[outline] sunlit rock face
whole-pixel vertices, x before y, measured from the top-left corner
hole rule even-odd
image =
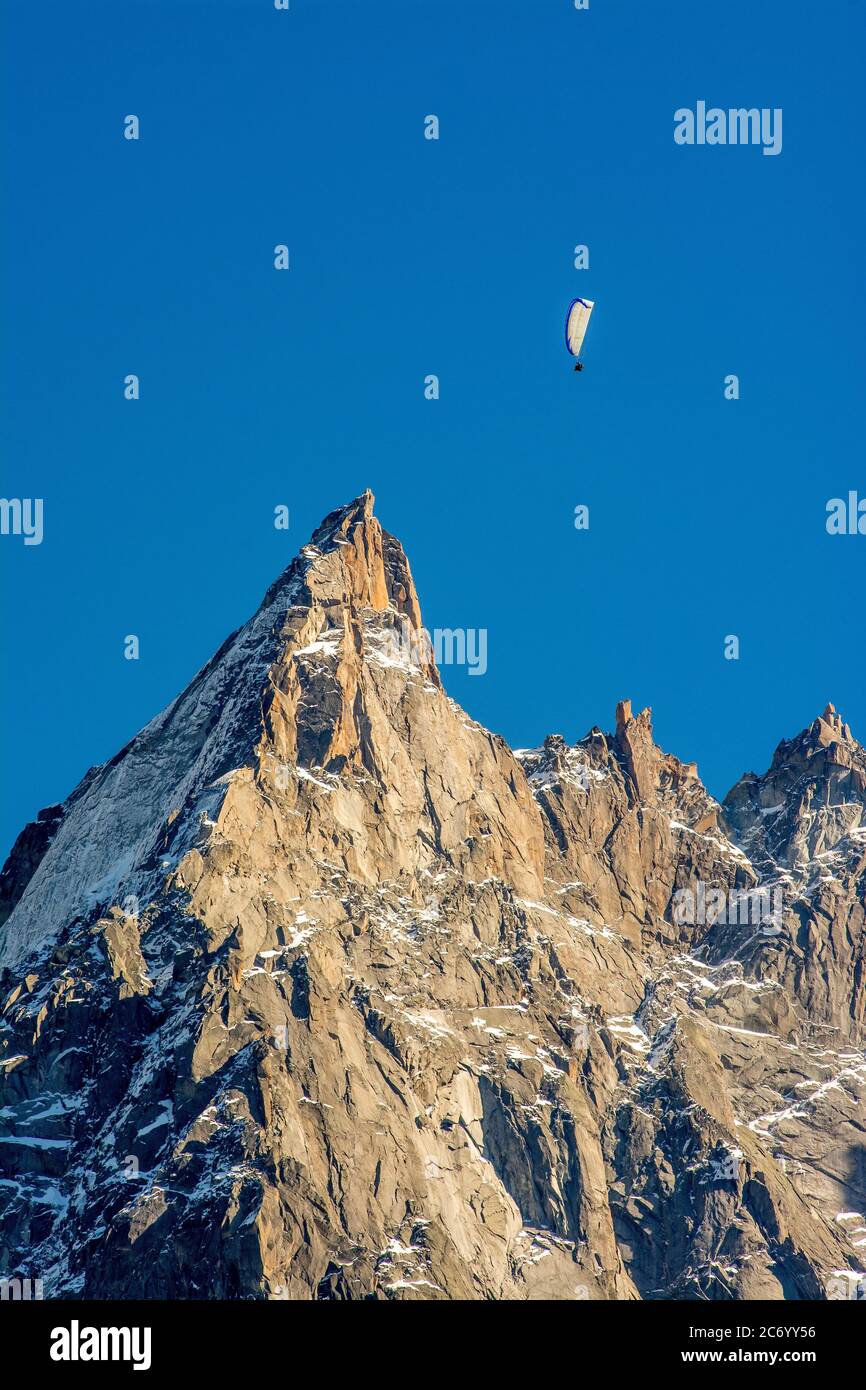
[[[650,713],[619,704],[612,733],[595,728],[573,748],[552,734],[541,748],[514,752],[447,698],[432,653],[403,547],[380,527],[368,493],[328,516],[251,617],[161,715],[18,838],[0,882],[0,1275],[43,1279],[46,1297],[437,1299],[819,1298],[861,1269],[866,1244],[864,1147],[864,903],[866,755],[832,707],[777,752],[766,775],[747,774],[719,806],[687,765],[654,744]]]

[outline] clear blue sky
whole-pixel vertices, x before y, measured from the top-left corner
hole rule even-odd
[[[265,0],[10,1],[3,9],[2,495],[45,498],[43,545],[3,536],[2,850],[40,806],[64,798],[89,766],[108,758],[176,693],[239,623],[327,511],[372,486],[381,522],[406,544],[429,626],[487,627],[490,669],[482,678],[446,669],[446,686],[472,715],[519,747],[612,724],[617,698],[653,705],[658,741],[698,767],[717,796],[833,700],[861,737],[866,736],[863,595],[866,537],[829,538],[824,527],[826,499],[866,487],[863,440],[866,292],[862,273],[865,6],[852,0],[595,1],[582,13],[565,0],[294,0],[285,14]],[[673,112],[696,103],[783,108],[783,152],[675,146]],[[596,299],[583,374],[576,377],[561,342],[564,308],[576,293]],[[290,245],[291,271],[273,270],[273,246]],[[725,634],[740,635],[740,662],[722,659]],[[140,374],[141,401],[123,400],[123,378]],[[590,245],[590,271],[573,269],[574,244]],[[123,116],[140,116],[141,140],[123,140]],[[440,375],[441,400],[424,401],[425,374]],[[125,634],[139,634],[141,660],[123,660]],[[723,399],[725,374],[740,375],[741,400]],[[589,533],[573,529],[578,502],[591,505]],[[275,504],[291,507],[291,530],[273,529]],[[423,140],[423,118],[440,118],[440,141]]]

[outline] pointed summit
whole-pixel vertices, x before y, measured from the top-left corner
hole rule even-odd
[[[383,529],[373,512],[375,497],[369,488],[351,501],[330,512],[314,530],[310,540],[266,593],[261,608],[267,608],[282,597],[298,597],[302,604],[320,604],[335,611],[346,602],[379,612],[394,611],[418,633],[422,627],[421,611],[407,556],[399,541]]]
[[[805,874],[813,864],[823,873],[830,873],[829,855],[839,847],[841,863],[848,851],[860,857],[859,828],[866,817],[866,754],[831,703],[820,716],[793,738],[778,743],[769,768],[763,775],[748,773],[730,790],[723,803],[726,821],[757,866],[783,864]]]
[[[627,699],[618,702],[615,712],[616,728],[618,733],[628,725],[632,719],[632,701]]]
[[[848,724],[844,722],[832,703],[828,703],[823,713],[812,725],[810,731],[823,745],[838,741],[850,742],[854,741]]]
[[[617,704],[615,713],[616,727],[612,742],[629,775],[640,800],[650,802],[660,790],[670,785],[678,786],[698,779],[697,763],[683,763],[673,755],[664,752],[654,740],[651,707],[645,707],[635,717],[632,713],[632,701],[625,699]]]
[[[371,490],[367,488],[358,497],[329,513],[314,531],[310,543],[314,545],[324,545],[338,535],[345,535],[352,527],[372,520],[375,498]]]
[[[441,683],[429,646],[421,638],[421,613],[407,558],[399,541],[384,531],[373,514],[374,496],[368,488],[349,503],[329,513],[285,571],[272,583],[254,616],[232,635],[184,691],[109,761],[93,770],[52,815],[50,836],[39,822],[21,836],[0,879],[1,963],[40,939],[48,939],[74,912],[86,917],[97,904],[121,901],[124,893],[142,898],[161,882],[169,842],[176,858],[197,842],[199,823],[217,817],[230,778],[241,768],[256,768],[258,776],[272,753],[288,764],[362,759],[367,717],[364,666],[376,654],[439,690]],[[335,669],[311,670],[310,659],[333,652]]]

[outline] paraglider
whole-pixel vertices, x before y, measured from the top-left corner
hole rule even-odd
[[[581,298],[576,298],[571,301],[567,312],[565,330],[566,343],[568,350],[574,357],[579,359],[580,352],[594,305],[594,301]],[[578,359],[574,366],[574,371],[582,371],[584,364]]]

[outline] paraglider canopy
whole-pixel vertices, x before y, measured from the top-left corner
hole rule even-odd
[[[578,357],[584,340],[590,316],[594,306],[594,301],[581,298],[575,298],[571,302],[567,311],[565,333],[567,349],[573,356]]]

